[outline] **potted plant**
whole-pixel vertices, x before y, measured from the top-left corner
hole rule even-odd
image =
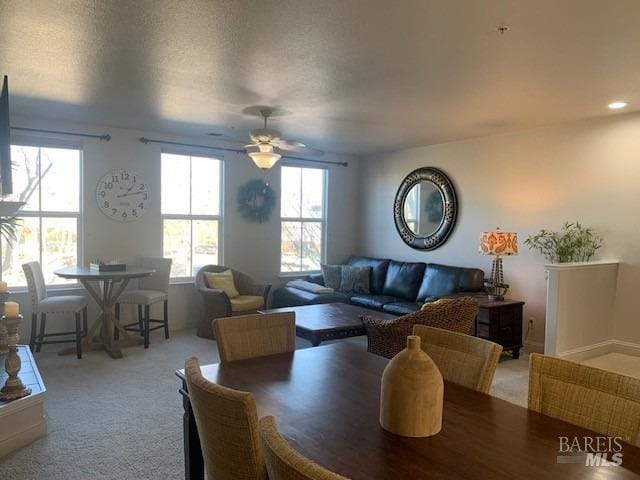
[[[586,262],[590,261],[596,253],[602,247],[603,239],[591,227],[584,227],[578,222],[572,223],[566,222],[559,232],[543,229],[538,233],[527,238],[524,243],[530,248],[538,251],[543,254],[548,261],[552,263],[563,263]]]

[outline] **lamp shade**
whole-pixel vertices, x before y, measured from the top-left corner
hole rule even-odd
[[[505,232],[498,229],[494,231],[482,232],[480,237],[479,252],[486,255],[503,256],[518,255],[517,232]]]
[[[248,154],[252,159],[257,166],[262,169],[269,169],[273,167],[277,161],[281,158],[280,154],[273,152],[266,152],[258,151],[256,152],[249,152]]]

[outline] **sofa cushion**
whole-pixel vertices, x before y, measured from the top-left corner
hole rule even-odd
[[[423,302],[429,298],[438,298],[447,295],[451,295],[460,292],[472,292],[483,291],[484,287],[484,273],[481,269],[450,266],[430,263],[427,267],[425,271],[423,280],[419,290],[417,300]]]
[[[356,296],[351,296],[350,300],[352,304],[368,308],[377,310],[381,310],[385,304],[390,303],[402,301],[402,299],[396,297],[383,295],[354,295]]]
[[[330,265],[322,264],[321,266],[324,283],[325,286],[331,288],[335,290],[339,290],[341,286],[342,266],[340,265]]]
[[[483,270],[476,268],[461,268],[459,283],[459,290],[463,292],[484,292],[485,289],[484,284],[484,280],[485,274]]]
[[[383,295],[393,296],[408,300],[415,300],[421,283],[423,278],[426,265],[423,263],[415,263],[390,261],[383,290]]]
[[[264,306],[264,299],[262,296],[242,295],[238,296],[230,299],[231,306],[232,312],[236,313],[239,312],[247,312],[254,311]]]
[[[349,295],[345,293],[341,292],[326,293],[318,294],[290,287],[277,288],[273,293],[272,300],[272,308],[278,308],[291,306],[295,306],[330,303],[349,303]]]
[[[374,295],[378,294],[382,294],[387,273],[388,266],[390,261],[389,259],[381,259],[357,256],[351,256],[346,264],[353,266],[371,267],[370,286],[370,293]]]
[[[383,311],[390,314],[395,315],[406,315],[414,312],[420,309],[421,304],[417,302],[407,301],[401,302],[396,302],[385,304],[383,307]]]
[[[458,292],[459,278],[460,275],[459,268],[435,264],[428,264],[416,299],[420,302],[424,302],[427,297],[438,297]]]
[[[341,267],[341,274],[340,291],[345,292],[359,294],[370,294],[370,283],[371,267],[363,267],[346,265]]]

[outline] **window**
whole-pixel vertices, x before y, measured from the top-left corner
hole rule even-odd
[[[8,201],[22,201],[27,203],[19,212],[19,224],[16,243],[10,245],[2,239],[0,246],[2,255],[2,279],[14,287],[26,286],[26,281],[22,269],[22,264],[31,261],[39,261],[42,266],[45,282],[50,285],[76,282],[58,277],[52,272],[60,268],[77,265],[80,259],[80,224],[81,220],[80,207],[81,161],[82,153],[80,149],[11,145],[13,172],[14,194],[8,197]]]
[[[221,180],[222,162],[214,158],[163,153],[161,157],[161,206],[163,229],[163,256],[173,258],[172,271],[172,278],[192,278],[202,266],[209,264],[218,264],[220,258]]]
[[[287,166],[283,166],[281,170],[281,272],[304,272],[320,270],[320,265],[324,258],[326,169]]]

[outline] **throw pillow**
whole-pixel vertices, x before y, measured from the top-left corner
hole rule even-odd
[[[327,265],[323,264],[321,267],[324,279],[324,286],[335,290],[339,290],[341,285],[342,265]]]
[[[342,267],[341,274],[340,291],[361,294],[370,294],[370,285],[371,267],[364,267],[346,266],[346,265]]]
[[[422,311],[428,310],[431,306],[437,305],[441,305],[449,303],[453,301],[453,299],[449,298],[442,298],[435,300],[431,300],[427,299],[423,304],[421,308]]]
[[[206,282],[209,288],[219,289],[225,292],[230,299],[238,297],[240,295],[235,285],[232,270],[226,270],[220,273],[212,272],[204,272]]]

